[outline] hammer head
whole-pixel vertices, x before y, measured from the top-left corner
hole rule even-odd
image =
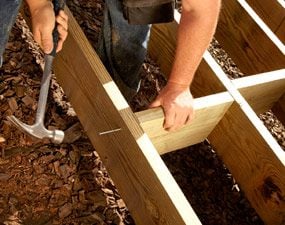
[[[15,117],[13,116],[7,116],[8,120],[14,125],[21,130],[31,136],[40,139],[50,139],[53,143],[58,144],[62,143],[62,142],[64,138],[64,132],[60,130],[48,130],[44,127],[43,123],[37,123],[33,125],[28,125],[22,122]]]

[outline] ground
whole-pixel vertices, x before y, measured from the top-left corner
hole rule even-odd
[[[55,127],[65,131],[67,137],[62,145],[55,145],[46,141],[35,140],[24,134],[9,123],[7,116],[13,114],[21,120],[29,124],[33,123],[36,110],[40,84],[42,56],[23,20],[20,16],[12,31],[5,53],[4,65],[0,70],[0,146],[1,150],[0,167],[0,224],[11,225],[23,224],[28,225],[46,225],[50,224],[91,225],[120,225],[135,224],[132,217],[96,151],[91,144],[70,104],[55,79],[53,79],[48,103],[45,123],[49,129]],[[202,222],[206,225],[262,225],[263,223],[251,206],[227,169],[206,139],[204,142],[169,154],[165,154],[162,158]],[[100,17],[102,13],[102,2],[88,0],[80,1],[74,0],[67,2],[91,43],[95,47],[100,27]],[[137,96],[132,100],[132,108],[137,111],[144,108],[155,96],[160,88],[165,84],[165,80],[156,65],[148,57],[144,66],[145,71],[141,89]],[[260,117],[285,150],[285,138],[284,126],[280,124],[270,111]],[[243,76],[230,61],[224,65],[233,78]],[[218,50],[217,45],[214,41],[212,52],[219,61],[229,61],[225,54]]]

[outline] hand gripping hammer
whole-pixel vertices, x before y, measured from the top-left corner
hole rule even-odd
[[[42,78],[37,110],[36,115],[36,120],[34,125],[28,125],[22,122],[14,116],[7,116],[8,120],[12,122],[15,126],[24,132],[36,138],[41,139],[50,139],[54,143],[59,144],[63,141],[64,137],[64,132],[60,130],[49,130],[45,128],[44,123],[44,119],[45,113],[48,94],[50,84],[51,76],[51,72],[53,60],[56,54],[56,50],[59,37],[56,24],[53,33],[53,40],[54,46],[52,52],[49,54],[45,54],[44,62],[45,61],[43,74]],[[58,15],[59,11],[64,8],[64,0],[53,0],[55,15]]]

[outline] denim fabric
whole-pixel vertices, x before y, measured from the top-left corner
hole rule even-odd
[[[120,0],[105,0],[105,7],[102,31],[99,38],[97,52],[105,66],[115,82],[121,81],[130,88],[137,89],[140,79],[139,73],[146,55],[146,47],[149,36],[150,25],[130,25],[124,18],[122,4]]]
[[[20,7],[22,1],[20,0],[0,0],[0,68],[2,64],[2,56],[5,49],[6,44],[8,40],[9,34],[14,23]]]

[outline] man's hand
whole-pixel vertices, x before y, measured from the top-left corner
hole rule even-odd
[[[162,106],[164,113],[165,117],[164,124],[164,129],[169,131],[173,131],[178,129],[185,125],[190,123],[194,117],[193,102],[193,98],[191,94],[189,86],[182,85],[170,82],[165,86],[154,101],[150,104],[150,108]]]
[[[59,34],[58,47],[57,45],[56,53],[62,49],[63,43],[66,39],[67,35],[68,23],[68,18],[63,10],[60,11],[58,16],[55,18],[55,16],[53,8],[53,4],[49,1],[38,1],[37,3],[30,6],[31,17],[32,19],[33,33],[35,41],[38,42],[41,47],[46,54],[50,53],[53,48],[53,43],[52,32],[54,28],[56,19],[57,27]]]

